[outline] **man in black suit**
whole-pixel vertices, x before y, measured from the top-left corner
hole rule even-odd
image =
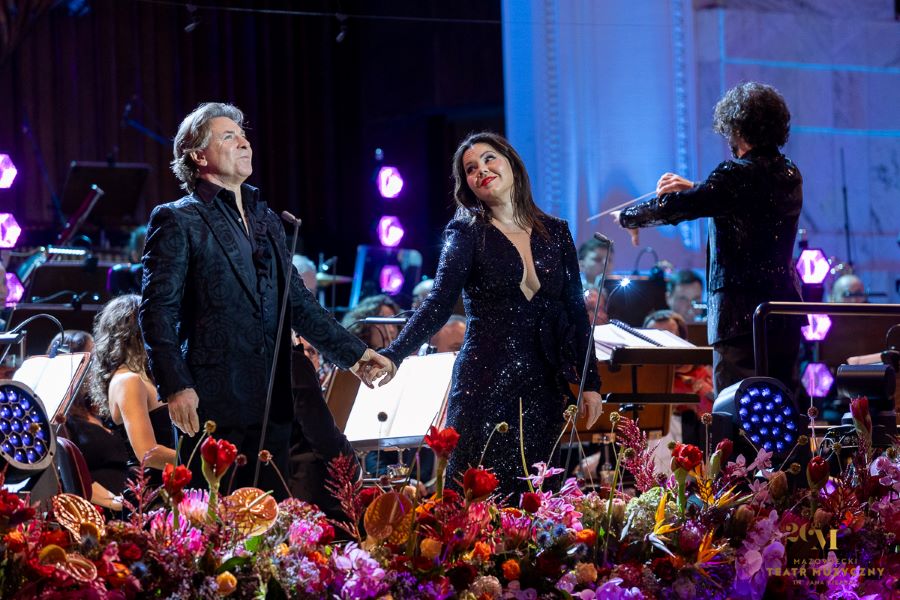
[[[777,90],[767,85],[749,81],[727,91],[715,107],[714,129],[728,140],[734,158],[718,165],[703,182],[695,183],[675,174],[665,173],[657,183],[657,197],[613,215],[620,225],[630,230],[637,246],[637,228],[675,223],[709,216],[708,263],[708,339],[714,350],[714,384],[717,392],[755,373],[751,319],[757,305],[767,301],[801,301],[800,282],[794,266],[793,251],[802,204],[802,176],[794,163],[779,151],[789,137],[790,114],[784,99]],[[772,324],[769,330],[769,374],[792,388],[794,381],[794,368],[799,349],[800,326],[791,318]]]
[[[369,386],[368,374],[387,361],[342,328],[306,289],[292,264],[281,219],[260,199],[258,190],[244,183],[252,172],[252,149],[243,131],[243,113],[230,104],[210,103],[201,105],[183,120],[174,141],[173,171],[189,194],[179,200],[156,207],[151,214],[143,260],[143,296],[139,316],[151,370],[161,397],[167,401],[173,424],[192,437],[207,418],[217,423],[216,437],[230,440],[251,462],[237,473],[235,487],[251,484],[262,430],[268,381],[276,346],[280,347],[265,447],[271,452],[278,467],[286,471],[293,413],[291,389],[291,329],[295,330],[340,367],[351,370]],[[280,338],[276,340],[281,296],[286,284],[290,286],[290,306]],[[308,425],[336,432],[329,455],[347,446],[332,422]],[[283,494],[270,468],[263,468],[260,486]],[[316,411],[317,419],[331,419],[327,410]]]

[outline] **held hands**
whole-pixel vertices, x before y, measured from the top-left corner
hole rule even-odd
[[[350,367],[350,371],[359,378],[361,382],[370,388],[374,387],[373,383],[380,378],[379,387],[384,385],[393,377],[396,372],[396,367],[390,359],[378,353],[371,349],[367,349],[357,363]]]
[[[584,391],[583,394],[581,408],[578,417],[586,417],[587,427],[592,428],[598,421],[603,414],[602,405],[602,398],[600,393],[592,391]]]
[[[626,228],[622,226],[620,220],[621,210],[617,211],[610,213],[613,219],[615,224],[620,226],[628,232],[631,238],[632,246],[639,246],[639,229]]]
[[[675,174],[667,172],[661,176],[657,183],[656,192],[658,196],[666,193],[684,191],[694,187],[694,183],[693,182]]]
[[[199,430],[199,420],[198,413],[199,397],[193,388],[188,388],[175,393],[170,396],[167,401],[170,417],[173,424],[189,436],[195,435]]]

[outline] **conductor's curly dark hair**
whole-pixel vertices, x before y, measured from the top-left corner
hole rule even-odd
[[[790,113],[783,97],[774,87],[756,82],[745,82],[727,91],[715,106],[714,114],[713,129],[731,142],[738,136],[752,147],[781,147],[788,141],[790,126]]]
[[[95,344],[94,351],[94,359],[91,365],[90,390],[93,403],[101,416],[108,418],[110,414],[108,400],[108,391],[109,383],[116,371],[123,366],[134,372],[146,374],[148,370],[148,361],[138,320],[139,296],[131,294],[119,296],[105,305],[95,318],[93,335]]]

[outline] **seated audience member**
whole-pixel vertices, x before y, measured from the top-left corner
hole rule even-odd
[[[703,281],[695,271],[688,269],[684,269],[676,272],[667,283],[666,301],[670,309],[683,317],[686,322],[691,323],[697,320],[698,315],[693,306],[693,302],[701,302],[703,297]]]
[[[74,397],[67,413],[63,434],[79,448],[86,462],[92,481],[92,494],[90,500],[96,505],[115,511],[122,511],[122,495],[126,487],[128,455],[128,448],[119,436],[112,431],[100,418],[91,402],[86,380]],[[66,330],[64,338],[58,334],[52,339],[47,351],[48,355],[58,352],[63,344],[67,347],[69,352],[92,352],[94,347],[93,337],[88,332],[77,330]]]
[[[843,274],[834,282],[830,296],[829,301],[836,303],[867,303],[868,299],[864,285],[861,279],[855,274]]]
[[[297,270],[306,288],[315,296],[318,290],[318,283],[316,277],[317,269],[312,260],[305,256],[298,254],[294,254],[292,258],[292,263]]]
[[[457,352],[461,349],[464,339],[466,328],[466,317],[459,315],[452,315],[447,322],[430,340],[429,345],[435,348],[435,352],[439,353],[450,352]]]
[[[609,295],[606,289],[600,290],[595,286],[589,284],[584,291],[585,304],[589,322],[594,318],[594,312],[597,307],[598,300],[601,303],[597,312],[596,324],[597,326],[609,323],[609,317],[606,309]]]
[[[144,460],[144,466],[154,470],[151,480],[161,482],[161,474],[157,472],[176,460],[173,430],[166,405],[159,400],[156,386],[148,374],[147,357],[137,319],[140,296],[128,294],[118,297],[107,303],[96,317],[94,328],[95,350],[90,383],[93,402],[100,416],[111,421],[114,429],[129,445],[132,465],[137,466]]]
[[[434,280],[429,278],[425,278],[414,287],[413,294],[412,309],[415,310],[424,300],[433,288]]]
[[[401,311],[398,304],[388,296],[383,294],[364,298],[349,312],[343,318],[342,325],[350,332],[357,336],[371,348],[378,350],[387,347],[398,335],[400,327],[396,325],[374,324],[360,323],[362,319],[369,317],[394,317]]]
[[[592,237],[578,247],[578,260],[583,286],[597,286],[603,270],[604,262],[608,254],[607,276],[613,272],[613,266],[614,252],[612,248]]]

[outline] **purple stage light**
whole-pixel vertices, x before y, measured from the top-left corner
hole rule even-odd
[[[379,169],[377,177],[377,184],[379,192],[384,198],[393,198],[397,197],[403,188],[404,182],[398,169],[392,166],[384,166]]]
[[[832,322],[829,316],[825,314],[810,314],[806,316],[809,324],[801,327],[801,331],[806,341],[821,341],[825,339],[830,329]]]
[[[15,273],[7,272],[5,275],[7,290],[8,290],[5,301],[5,307],[15,306],[19,302],[24,294],[24,287],[23,285]]]
[[[0,154],[0,189],[7,189],[11,187],[17,173],[17,170],[9,155],[5,154]]]
[[[801,380],[808,395],[812,398],[821,398],[827,396],[834,382],[834,378],[828,366],[823,363],[809,363],[804,370]]]
[[[386,247],[396,247],[400,242],[404,236],[405,232],[399,219],[395,216],[382,216],[379,221],[377,227],[379,240],[382,245]]]
[[[405,280],[401,270],[398,265],[386,265],[381,270],[379,276],[379,284],[382,292],[391,295],[398,293],[402,288]]]
[[[10,213],[0,213],[0,248],[13,248],[15,245],[22,231],[14,216]]]
[[[821,284],[829,273],[830,266],[826,257],[821,249],[811,249],[807,248],[802,251],[796,263],[796,269],[800,276],[804,284]]]

